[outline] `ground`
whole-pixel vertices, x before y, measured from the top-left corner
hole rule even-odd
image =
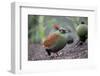
[[[77,43],[75,41],[73,44],[67,45],[61,50],[58,52],[59,56],[56,56],[52,57],[48,56],[48,55],[45,50],[45,48],[43,48],[41,44],[30,44],[29,42],[28,49],[28,59],[29,61],[33,61],[36,60],[34,61],[39,60],[49,60],[62,59],[79,59],[88,58],[88,46],[86,41],[83,45],[80,45],[76,47],[73,46]]]

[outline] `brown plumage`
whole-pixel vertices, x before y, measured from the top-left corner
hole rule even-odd
[[[72,38],[68,38],[68,34],[67,36],[66,33],[70,32],[65,29],[60,27],[56,24],[57,25],[54,25],[55,32],[53,32],[53,33],[48,35],[45,40],[44,39],[43,45],[46,51],[49,56],[52,54],[50,53],[56,53],[54,54],[58,55],[58,51],[59,51],[65,47],[67,43],[68,43],[68,44],[73,42],[73,39]]]
[[[51,34],[46,38],[46,41],[45,39],[43,43],[44,47],[48,48],[52,46],[56,41],[59,37],[59,35],[55,33]]]

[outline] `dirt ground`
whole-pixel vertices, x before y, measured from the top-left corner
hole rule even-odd
[[[59,56],[52,56],[54,57],[48,56],[48,55],[45,50],[45,48],[43,48],[41,44],[29,44],[28,47],[28,60],[30,61],[43,60],[49,60],[62,59],[81,59],[88,58],[88,44],[87,43],[89,42],[86,42],[82,45],[75,47],[73,46],[77,43],[75,41],[73,44],[67,45],[61,50],[58,52]]]

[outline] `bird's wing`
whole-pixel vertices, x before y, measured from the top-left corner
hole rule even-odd
[[[44,47],[48,48],[52,46],[54,43],[55,45],[55,42],[59,39],[60,35],[56,33],[52,33],[54,34],[49,35],[44,41],[43,43]]]

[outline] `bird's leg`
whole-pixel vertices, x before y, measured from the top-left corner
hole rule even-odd
[[[78,46],[76,45],[78,45],[80,41],[79,40],[71,47],[73,48]]]
[[[81,41],[79,41],[75,48],[76,48],[81,45],[83,45],[83,42]]]
[[[88,44],[87,40],[85,40],[82,45],[87,44]]]
[[[51,54],[50,49],[46,49],[47,54],[50,56]]]
[[[71,50],[73,50],[79,46],[80,44],[80,40],[79,40],[73,45]]]
[[[59,56],[62,56],[64,53],[63,52],[59,52]]]
[[[83,45],[83,42],[81,40],[79,45]]]
[[[55,53],[57,58],[58,55],[59,57],[59,54],[57,53]]]

